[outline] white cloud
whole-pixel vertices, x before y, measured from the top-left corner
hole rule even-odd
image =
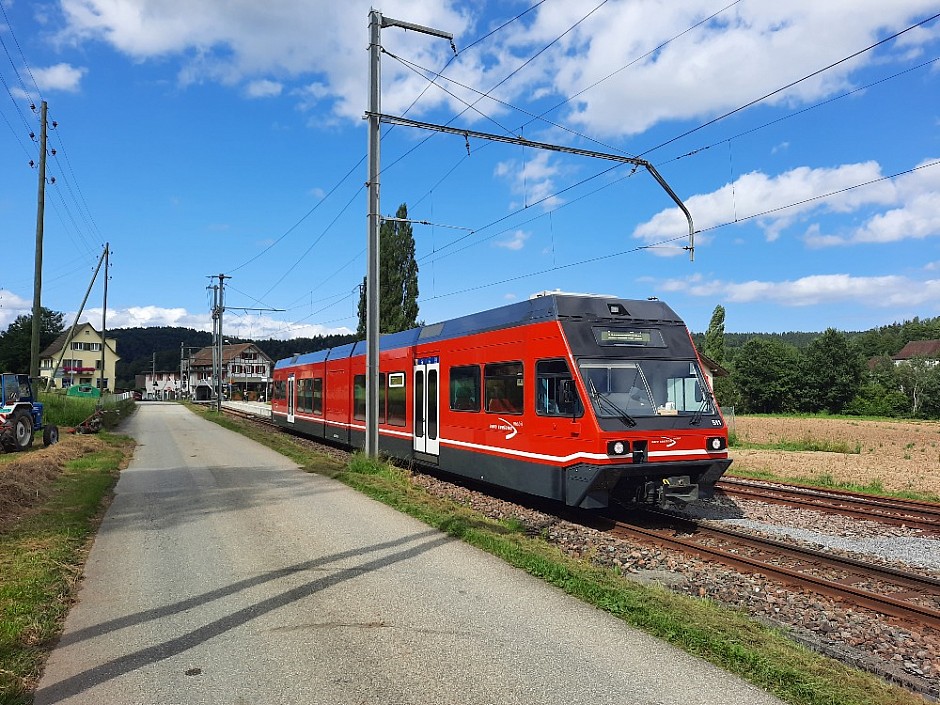
[[[813,0],[793,0],[785,3],[742,3],[668,44],[576,98],[572,118],[594,131],[614,135],[637,134],[664,120],[709,117],[733,109],[859,50],[894,30],[902,29],[933,8],[929,0],[899,0],[888,7],[879,0],[833,0],[821,3]],[[553,85],[559,95],[570,96],[626,66],[714,12],[715,4],[702,0],[679,3],[610,3],[565,37],[561,51],[552,52],[541,64],[541,82]],[[772,104],[802,104],[851,86],[853,72],[876,59],[871,52],[828,71],[767,100]],[[547,3],[539,9],[536,23],[520,33],[519,44],[538,44],[556,36],[588,12],[589,3]],[[932,39],[927,32],[907,37],[911,45],[919,46]]]
[[[787,307],[805,307],[849,302],[874,308],[907,307],[919,307],[935,304],[940,296],[940,279],[919,280],[893,275],[871,277],[840,274],[812,275],[793,280],[775,281],[754,280],[735,282],[695,277],[669,280],[659,285],[662,291],[687,293],[694,296],[712,298],[734,303],[771,303]]]
[[[82,67],[75,67],[67,63],[61,63],[43,68],[32,68],[30,73],[41,91],[52,91],[79,92],[81,80],[89,69]],[[13,89],[17,96],[22,97],[22,89]]]
[[[541,151],[532,153],[531,158],[524,160],[510,160],[498,163],[495,169],[495,175],[509,181],[512,191],[523,199],[522,207],[537,204],[544,210],[550,210],[563,204],[563,199],[551,195],[557,191],[555,178],[562,172],[552,161],[550,152]]]
[[[283,86],[281,83],[265,79],[250,81],[246,88],[246,94],[252,98],[262,98],[279,96],[283,90]]]
[[[816,248],[867,242],[885,242],[940,235],[940,161],[931,158],[920,163],[928,166],[893,180],[883,180],[882,168],[874,161],[827,168],[799,167],[773,177],[760,172],[749,173],[711,193],[695,195],[684,200],[694,219],[696,228],[703,230],[753,219],[763,231],[768,242],[778,239],[783,231],[797,220],[824,213],[848,214],[867,209],[895,208],[868,216],[863,225],[852,232],[840,233],[824,233],[818,223],[809,223],[803,237],[808,246]],[[686,228],[685,218],[677,208],[662,210],[648,221],[637,226],[633,236],[650,244],[682,236]],[[707,241],[703,238],[696,238],[699,244]]]
[[[5,331],[8,326],[18,317],[22,315],[31,315],[32,311],[32,303],[31,299],[26,299],[7,289],[0,289],[0,331]]]
[[[568,108],[572,120],[595,134],[634,135],[661,121],[715,116],[852,53],[934,8],[934,0],[828,0],[791,0],[785,3],[742,3],[673,41],[668,41],[715,11],[712,0],[667,3],[610,1],[568,32],[597,5],[591,0],[546,4],[459,57],[446,69],[447,77],[509,102],[535,96],[557,101],[579,94]],[[231,85],[276,77],[279,84],[291,81],[322,84],[336,115],[358,121],[361,117],[367,69],[366,53],[369,0],[335,3],[328,0],[272,0],[266,3],[174,0],[60,0],[65,24],[58,38],[64,42],[103,41],[138,61],[176,56],[182,63],[178,79],[184,83],[215,81]],[[383,30],[383,111],[399,113],[427,86],[427,79],[392,58],[396,54],[421,67],[438,68],[453,56],[447,41],[390,27]],[[477,23],[478,6],[450,0],[388,0],[382,9],[385,14],[454,33],[458,49],[492,28]],[[852,74],[875,59],[867,53],[771,99],[770,103],[806,103],[852,85]],[[461,113],[467,100],[489,116],[507,112],[505,106],[444,80],[457,99],[432,86],[414,112],[442,105]],[[936,29],[908,33],[897,47],[883,47],[878,60],[890,62],[892,50],[908,55],[936,38]],[[551,42],[555,43],[515,76],[495,86]],[[481,115],[469,110],[460,121],[480,121]],[[653,54],[619,71],[664,42],[669,42]],[[584,90],[615,71],[594,89]]]
[[[253,339],[263,339],[267,338],[286,339],[334,334],[348,334],[354,332],[345,326],[333,327],[320,324],[294,323],[277,320],[267,315],[255,316],[232,316],[224,320],[225,336]],[[157,327],[161,326],[190,328],[203,331],[212,331],[213,323],[210,312],[192,314],[184,308],[164,308],[156,306],[142,306],[123,309],[108,309],[108,328]],[[101,308],[90,308],[83,313],[81,320],[100,328]],[[75,312],[68,312],[65,321],[74,320]],[[0,309],[0,321],[2,321],[3,309]]]
[[[176,56],[183,62],[177,78],[184,84],[214,81],[229,85],[273,76],[281,79],[320,76],[335,100],[336,113],[358,121],[361,117],[366,85],[369,0],[335,3],[328,0],[272,0],[265,3],[173,0],[61,0],[65,24],[58,40],[74,44],[100,40],[138,61]],[[406,18],[412,22],[459,33],[465,30],[470,20],[448,0],[432,0],[416,3],[405,0],[394,0],[382,8],[389,16]],[[442,66],[451,50],[447,42],[394,28],[383,30],[383,47],[394,53],[406,54],[412,61],[424,66]],[[383,109],[400,111],[426,86],[426,81],[398,63],[387,59],[382,66],[386,87]],[[443,100],[439,94],[431,102]]]
[[[515,251],[523,249],[525,242],[530,238],[531,234],[521,230],[517,230],[506,239],[495,242],[496,246]]]

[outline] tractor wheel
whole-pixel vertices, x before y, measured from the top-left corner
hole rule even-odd
[[[59,442],[59,431],[57,426],[52,424],[47,424],[43,430],[43,444],[47,447]]]
[[[13,429],[14,451],[20,451],[28,449],[32,445],[33,439],[33,421],[31,415],[26,411],[21,409],[15,412],[12,420],[13,424]]]

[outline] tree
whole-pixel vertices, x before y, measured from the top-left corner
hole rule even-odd
[[[416,327],[418,312],[418,267],[415,257],[415,246],[411,223],[401,221],[408,218],[407,205],[402,203],[396,213],[397,220],[383,221],[380,230],[380,298],[379,333],[393,333]],[[360,296],[357,335],[360,339],[365,337],[367,320],[366,303],[366,278],[364,277]]]
[[[720,364],[724,362],[724,342],[725,310],[722,305],[717,305],[714,310],[709,326],[705,334],[703,348],[702,352],[711,359]]]
[[[926,397],[938,387],[937,379],[940,374],[940,368],[927,359],[920,357],[915,357],[898,365],[896,370],[902,393],[908,398],[910,412],[913,417],[925,413],[922,408]]]
[[[799,352],[794,346],[775,340],[752,338],[736,354],[732,378],[739,393],[746,412],[759,413],[775,413],[791,411],[797,409],[796,396],[799,385]]]
[[[31,340],[32,334],[32,315],[21,315],[16,318],[0,336],[0,371],[28,374],[30,370]],[[40,351],[46,348],[62,333],[64,314],[41,306],[40,331]]]
[[[863,366],[861,358],[850,346],[845,335],[830,327],[808,346],[803,355],[803,392],[801,396],[801,408],[807,411],[816,412],[824,409],[830,413],[839,413],[859,392],[863,374]]]

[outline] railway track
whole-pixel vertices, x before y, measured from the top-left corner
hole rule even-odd
[[[893,525],[919,529],[940,534],[940,503],[877,497],[840,490],[823,489],[794,485],[783,486],[733,478],[724,478],[715,487],[728,497],[739,497],[803,508],[816,509]]]
[[[714,527],[653,510],[632,510],[632,514],[628,522],[619,517],[606,517],[609,523],[605,526],[589,521],[596,528],[603,529],[616,536],[652,543],[681,551],[752,573],[760,573],[786,584],[813,591],[908,622],[940,631],[940,579],[933,578],[888,567],[871,564],[724,528]]]
[[[703,524],[663,512],[632,509],[629,521],[579,512],[575,521],[622,537],[676,549],[747,572],[760,573],[786,584],[813,591],[908,622],[940,631],[940,580],[888,567],[875,565],[729,529]],[[810,505],[825,511],[839,511],[843,507],[815,502],[816,495],[837,494],[799,488],[793,499],[787,497],[786,489],[772,488],[776,496],[772,499],[763,494],[766,487],[761,484],[735,481],[723,481],[724,491],[769,501],[778,501],[799,506]],[[239,410],[225,408],[227,414],[278,429],[272,420]],[[909,503],[884,499],[885,511],[908,507]],[[856,508],[855,512],[872,519],[872,512]],[[929,522],[929,503],[925,505],[924,522]],[[939,522],[933,524],[934,530],[940,530]],[[847,497],[843,505],[853,505]],[[886,513],[886,520],[895,521]]]

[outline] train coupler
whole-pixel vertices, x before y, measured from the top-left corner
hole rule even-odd
[[[674,504],[680,508],[699,498],[699,489],[698,484],[692,483],[690,477],[686,475],[660,478],[659,480],[646,482],[641,486],[639,502],[658,505]]]

